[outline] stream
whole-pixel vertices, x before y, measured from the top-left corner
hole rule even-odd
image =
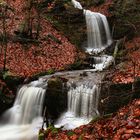
[[[67,105],[67,109],[60,117],[55,123],[55,127],[63,127],[63,129],[73,129],[81,125],[89,123],[93,118],[99,116],[98,106],[100,95],[100,84],[105,74],[97,71],[101,71],[109,67],[114,61],[113,57],[105,54],[98,56],[94,57],[93,55],[103,52],[106,48],[112,44],[112,40],[107,20],[105,16],[99,13],[92,12],[88,10],[83,9],[80,3],[74,0],[71,1],[74,7],[84,11],[82,12],[85,16],[87,27],[87,48],[84,50],[93,56],[94,60],[93,69],[88,70],[84,70],[65,72],[59,72],[53,75],[45,76],[39,78],[38,80],[22,86],[17,93],[17,96],[14,103],[13,107],[6,111],[2,116],[0,120],[0,140],[37,140],[38,131],[41,127],[43,122],[42,116],[43,102],[46,93],[47,83],[48,79],[54,76],[60,76],[68,79],[67,84],[69,88],[67,95],[68,101]],[[85,77],[83,73],[86,73]]]

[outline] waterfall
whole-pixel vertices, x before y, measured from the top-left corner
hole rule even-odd
[[[75,8],[77,8],[81,10],[83,9],[81,5],[78,1],[74,0],[72,0],[72,4],[73,4]]]
[[[104,49],[112,44],[112,40],[109,27],[108,22],[106,16],[100,13],[89,11],[91,10],[86,10],[82,8],[82,6],[78,1],[74,0],[72,0],[72,5],[73,3],[74,7],[80,9],[80,10],[83,9],[83,12],[85,16],[87,28],[87,40],[88,44],[87,42],[86,52],[88,52],[90,54],[94,54],[94,53],[96,54],[102,52]]]
[[[74,88],[70,89],[68,93],[68,110],[69,112],[73,112],[76,117],[84,117],[90,119],[92,119],[93,115],[94,117],[97,116],[99,114],[98,111],[98,107],[99,93],[98,89],[96,85],[94,85],[91,87],[88,85],[81,85]]]
[[[92,12],[89,10],[84,10],[85,18],[86,16],[87,31],[88,43],[88,47],[86,49],[87,52],[93,54],[91,53],[96,53],[96,54],[102,51],[112,43],[112,39],[110,33],[109,26],[107,20],[105,16],[99,13],[93,12]]]
[[[89,123],[93,118],[99,115],[98,108],[99,97],[100,93],[100,89],[97,85],[90,81],[89,82],[85,81],[87,82],[79,82],[77,86],[75,83],[73,88],[73,83],[69,83],[70,87],[69,91],[68,92],[68,109],[66,113],[62,114],[62,115],[58,121],[57,121],[55,126],[58,127],[64,126],[63,127],[63,129],[73,129],[81,125]]]
[[[38,130],[42,123],[42,116],[41,118],[43,104],[43,100],[45,93],[45,89],[41,88],[42,87],[32,86],[36,84],[33,83],[31,84],[22,86],[19,90],[16,98],[13,107],[6,112],[1,119],[1,120],[3,123],[6,117],[6,123],[0,125],[0,140],[37,140],[37,136]],[[40,82],[35,82],[38,83]]]
[[[91,10],[86,10],[82,8],[82,6],[78,1],[74,0],[72,0],[72,5],[73,3],[74,7],[80,9],[80,10],[83,9],[83,13],[85,16],[87,28],[87,47],[85,49],[86,52],[92,55],[95,54],[101,53],[103,51],[109,46],[113,43],[108,23],[106,16],[100,13],[89,11]],[[93,71],[102,71],[102,70],[107,68],[108,67],[114,62],[114,58],[112,56],[104,55],[100,57],[99,56],[94,58],[96,62],[97,59],[101,61],[97,61],[97,64],[93,64]]]
[[[15,102],[13,107],[14,111],[14,112],[12,111],[10,122],[14,124],[28,124],[32,123],[32,122],[36,117],[40,117],[40,116],[42,112],[42,104],[45,90],[41,88],[35,87],[31,87],[23,86],[19,91]]]
[[[37,140],[37,136],[38,130],[42,123],[42,116],[41,118],[43,100],[45,93],[45,87],[47,86],[46,82],[37,80],[27,85],[22,86],[19,90],[13,107],[6,112],[1,119],[0,130],[0,140]],[[98,109],[98,105],[100,93],[100,88],[96,82],[90,82],[98,79],[95,75],[94,78],[90,77],[91,79],[87,81],[83,80],[82,83],[78,78],[78,81],[68,81],[69,88],[68,95],[68,108],[66,112],[59,118],[55,125],[57,127],[63,126],[64,129],[73,129],[81,125],[89,123],[93,118],[99,115]],[[112,39],[111,37],[107,20],[105,16],[99,13],[88,11],[90,10],[83,10],[86,20],[87,28],[88,46],[85,50],[90,54],[98,53],[102,51],[112,43]],[[113,59],[111,56],[104,56],[99,57],[95,57],[95,64],[92,65],[97,70],[102,70],[108,66]],[[82,10],[83,9],[80,3],[75,0],[72,0],[74,7]],[[75,83],[75,86],[72,84]]]

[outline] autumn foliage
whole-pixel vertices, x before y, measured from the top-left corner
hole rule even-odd
[[[99,12],[107,16],[107,17],[111,16],[111,13],[109,11],[109,6],[110,8],[113,3],[113,1],[111,0],[106,0],[106,2],[101,5],[95,7],[95,6],[90,8],[91,11],[95,12]]]
[[[23,38],[25,41],[22,41],[22,38],[14,34],[22,30],[26,20],[26,1],[22,0],[13,0],[6,3],[13,9],[12,13],[11,11],[7,13],[6,26],[6,30],[8,38],[7,51],[7,60],[6,67],[13,75],[24,76],[30,76],[34,74],[46,71],[52,69],[57,71],[58,70],[63,70],[67,65],[71,64],[75,61],[76,51],[75,46],[70,43],[67,38],[66,38],[53,27],[51,23],[46,20],[43,16],[43,12],[47,12],[47,7],[42,11],[40,19],[40,31],[38,40],[35,40],[34,36],[30,39]],[[37,22],[35,18],[36,16],[36,11],[32,8],[31,15],[31,19],[33,19],[32,25],[33,27],[32,31],[33,35],[37,32],[36,31]],[[4,54],[2,47],[0,49],[0,66],[1,70],[3,68]],[[0,32],[2,35],[2,24],[0,21]],[[26,42],[26,39],[27,40],[31,41],[33,42]],[[55,41],[53,38],[57,39],[59,41]],[[49,37],[50,35],[54,38]]]
[[[116,69],[116,70],[113,77],[113,81],[117,83],[130,83],[134,81],[135,77],[139,77],[140,75],[140,59],[139,61],[140,55],[140,48],[139,50],[140,42],[140,37],[136,37],[131,40],[132,41],[127,41],[125,44],[125,48],[127,51],[126,55],[124,56],[126,60],[122,68],[123,69]]]

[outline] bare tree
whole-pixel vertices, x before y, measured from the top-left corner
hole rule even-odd
[[[4,49],[4,57],[3,68],[4,73],[6,69],[6,63],[7,49],[7,30],[6,32],[7,24],[7,20],[6,22],[7,16],[8,6],[6,2],[2,1],[0,4],[1,15],[2,21],[2,36],[1,34],[2,38],[1,44],[3,51]]]

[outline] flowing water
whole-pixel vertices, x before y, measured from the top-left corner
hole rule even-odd
[[[85,10],[79,2],[75,0],[72,0],[72,5],[73,3],[74,7],[80,9],[80,10],[83,9],[83,13],[85,15],[87,30],[87,47],[84,48],[86,52],[92,55],[97,54],[102,52],[113,43],[108,23],[106,16],[102,14],[97,12],[93,12],[89,10]],[[114,58],[112,56],[105,55],[101,56],[95,57],[95,60],[100,60],[100,63],[94,64],[93,66],[94,70],[92,71],[101,71],[109,66],[114,62]]]
[[[38,129],[41,127],[42,123],[42,119],[41,115],[42,113],[43,101],[45,93],[45,89],[35,86],[35,85],[40,82],[34,82],[29,85],[25,85],[20,88],[17,94],[17,96],[14,104],[12,108],[5,112],[1,119],[0,130],[0,140],[37,140]]]
[[[47,85],[47,81],[50,76],[46,77],[40,78],[42,80],[35,81],[27,85],[22,86],[18,92],[15,102],[12,108],[7,111],[3,115],[0,120],[0,140],[37,140],[37,136],[38,130],[42,124],[42,119],[41,115],[42,113],[43,101],[45,93],[45,89]],[[55,125],[57,127],[63,126],[64,129],[72,129],[84,124],[86,124],[94,117],[99,115],[98,109],[98,105],[100,93],[100,88],[99,84],[102,79],[102,75],[95,74],[91,73],[84,77],[79,77],[76,75],[80,73],[78,71],[71,73],[59,73],[54,75],[65,75],[68,79],[68,85],[69,89],[68,94],[68,108],[66,112],[59,118]],[[83,10],[86,20],[87,27],[88,45],[86,51],[90,54],[98,53],[102,51],[112,43],[111,37],[107,20],[105,16],[99,13],[92,12],[88,10]],[[100,71],[104,69],[108,66],[114,61],[112,56],[103,55],[100,57],[94,57],[95,64],[93,64],[94,70],[86,70],[89,71]],[[81,10],[83,9],[80,3],[75,0],[72,0],[74,7]],[[68,77],[68,75],[72,75],[74,73],[73,77],[78,77],[76,78]]]
[[[99,88],[98,86],[92,83],[82,83],[79,85],[75,85],[75,87],[71,87],[68,93],[68,108],[67,112],[62,115],[58,121],[57,121],[55,126],[58,127],[63,126],[63,129],[73,129],[81,125],[89,123],[93,118],[99,115],[98,108],[99,97],[100,93]]]
[[[111,36],[109,27],[108,22],[106,16],[100,13],[89,11],[91,10],[85,10],[79,2],[75,0],[72,0],[72,4],[73,4],[75,8],[77,8],[81,10],[83,9],[83,13],[84,13],[86,21],[87,31],[87,47],[85,48],[87,53],[92,54],[96,54],[102,52],[104,49],[112,44],[112,38]]]
[[[99,88],[95,85],[92,83],[91,84],[87,83],[85,85],[83,84],[80,85],[75,87],[74,89],[72,86],[68,93],[68,110],[69,112],[73,112],[76,117],[84,117],[90,119],[94,116],[98,115],[99,114],[98,112],[98,108],[99,92]]]
[[[83,9],[81,5],[78,1],[74,0],[72,0],[72,4],[73,4],[75,8],[77,8],[81,10]]]
[[[77,70],[73,76],[71,73],[71,77],[75,77],[75,79],[67,76],[66,78],[70,79],[69,80],[67,84],[69,88],[68,93],[68,107],[66,112],[61,115],[61,116],[55,124],[55,127],[62,127],[63,125],[63,129],[73,129],[81,125],[89,123],[93,118],[99,116],[98,107],[99,100],[100,94],[100,82],[103,77],[103,74],[94,74],[96,73],[87,72],[87,75],[84,77],[78,77],[78,75],[82,75]]]
[[[93,79],[90,82],[89,78],[87,82],[87,80],[80,82],[79,81],[73,82],[75,81],[69,82],[70,88],[68,94],[68,109],[58,120],[54,126],[59,127],[63,126],[63,129],[73,129],[81,125],[86,124],[90,121],[95,117],[99,115],[98,109],[98,105],[100,93],[100,88]],[[86,10],[82,8],[82,5],[77,1],[76,0],[72,0],[72,4],[73,4],[75,8],[77,8],[81,10],[83,9],[83,13],[84,13],[86,21],[87,29],[87,47],[85,48],[88,53],[94,55],[92,54],[97,54],[101,52],[106,48],[112,44],[112,39],[110,33],[109,26],[107,20],[105,16],[99,13],[93,12],[89,10]],[[106,55],[102,55],[100,56],[94,57],[94,61],[93,68],[91,71],[102,71],[102,70],[107,68],[108,67],[114,62],[114,58],[111,56]],[[74,87],[72,86],[73,84],[71,83],[74,83]]]
[[[89,10],[84,10],[85,17],[86,19],[87,31],[88,43],[88,47],[86,49],[87,52],[91,54],[96,53],[96,54],[102,51],[107,47],[111,45],[112,41],[112,39],[110,33],[109,26],[107,20],[105,16],[99,13],[93,12]]]

